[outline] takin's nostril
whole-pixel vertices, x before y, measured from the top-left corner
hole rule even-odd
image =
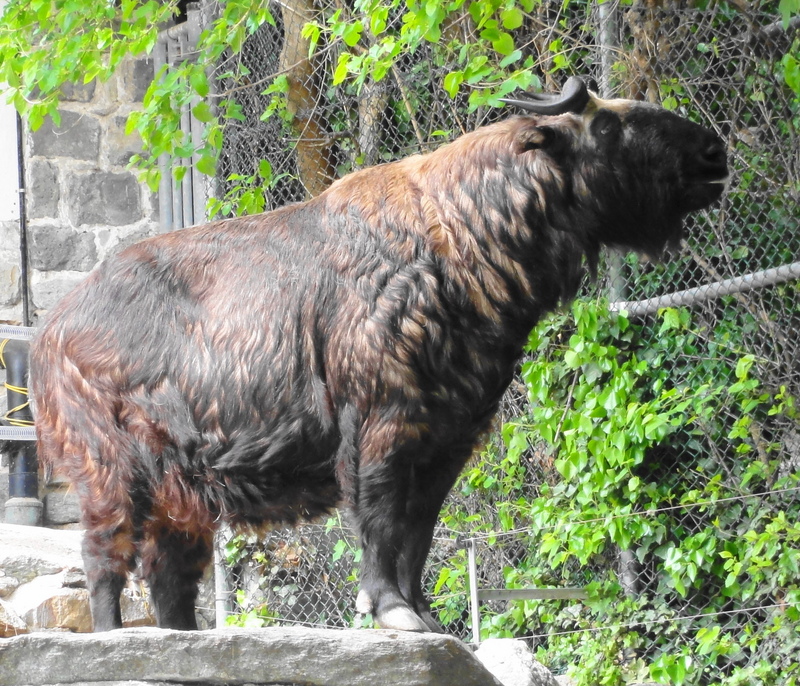
[[[727,156],[725,148],[722,144],[715,142],[702,151],[700,155],[700,161],[706,165],[720,167],[726,166],[727,162]]]

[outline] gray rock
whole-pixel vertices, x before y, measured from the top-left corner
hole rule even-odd
[[[20,584],[19,580],[12,576],[7,575],[0,569],[0,599],[8,597]]]
[[[134,175],[129,172],[116,173],[101,171],[94,171],[84,174],[76,174],[70,177],[67,184],[67,199],[68,213],[71,223],[76,226],[100,224],[104,225],[119,226],[136,223],[142,216],[141,201],[140,197],[141,189]]]
[[[32,160],[30,167],[30,173],[29,186],[27,190],[27,203],[28,219],[34,219],[56,217],[58,213],[59,191],[57,180],[56,166],[45,160]]]
[[[55,224],[45,224],[43,225],[32,225],[29,230],[29,251],[31,266],[35,269],[46,271],[80,271],[85,272],[91,270],[97,262],[98,257],[93,234],[88,232],[80,232],[72,227]]]
[[[123,166],[127,165],[133,155],[142,152],[142,141],[137,132],[130,135],[126,135],[125,130],[127,122],[127,116],[115,116],[110,120],[106,134],[106,150],[108,157],[109,163],[113,165]]]
[[[476,657],[489,671],[493,673],[504,686],[558,686],[558,682],[548,669],[535,660],[532,653],[526,644],[521,641],[510,639],[487,639],[482,642],[475,653]]]
[[[224,630],[185,632],[151,629],[128,629],[99,634],[31,634],[0,641],[0,684],[47,686],[59,683],[146,682],[237,684],[302,684],[306,686],[486,686],[502,686],[460,641],[450,636],[375,630],[336,630],[274,627],[256,630]]]
[[[13,608],[0,599],[0,638],[5,638],[24,634],[28,632],[28,627],[22,618],[20,618]]]
[[[0,260],[0,306],[12,306],[19,302],[20,296],[20,270],[16,261],[10,261]],[[7,486],[4,490],[7,499]],[[0,503],[5,502],[4,498]]]
[[[87,277],[85,272],[60,272],[53,278],[44,278],[41,273],[34,272],[32,279],[32,296],[36,307],[35,316],[40,317],[44,312],[52,307],[68,292]]]
[[[99,152],[100,138],[100,123],[93,117],[62,109],[60,126],[56,126],[49,117],[40,128],[32,133],[32,152],[33,156],[54,157],[66,157],[82,160],[97,160]]]
[[[122,64],[119,73],[120,99],[125,102],[142,102],[146,92],[153,80],[154,76],[154,61],[148,57],[147,59],[129,60]]]
[[[77,494],[71,491],[65,490],[59,490],[48,493],[44,498],[44,516],[45,522],[49,525],[58,525],[76,523],[80,521],[80,507]]]
[[[82,568],[81,546],[82,531],[57,531],[35,527],[19,526],[7,524],[0,524],[0,568],[6,576],[15,577],[21,583],[26,583],[38,576],[58,573],[65,569]]]
[[[96,88],[96,81],[93,80],[88,83],[66,83],[61,86],[62,98],[65,101],[79,102],[86,103],[91,101],[94,96]]]

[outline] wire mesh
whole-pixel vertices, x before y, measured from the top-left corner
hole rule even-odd
[[[603,5],[545,0],[531,4],[513,38],[530,62],[535,85],[555,91],[570,73],[594,75],[605,93],[656,102],[716,129],[727,141],[732,179],[720,205],[689,220],[686,243],[662,263],[641,263],[636,257],[609,258],[600,284],[587,286],[583,296],[612,292],[616,300],[637,301],[797,262],[800,255],[797,209],[800,168],[797,100],[783,79],[782,59],[794,37],[781,23],[777,3],[711,3],[702,10],[680,1]],[[449,46],[476,38],[480,32],[466,11],[443,27],[443,39],[399,58],[381,81],[367,79],[359,89],[349,80],[333,84],[341,53],[367,51],[374,45],[367,31],[357,47],[338,39],[313,46],[299,28],[347,10],[339,2],[288,0],[272,4],[276,25],[264,24],[247,40],[241,52],[226,58],[217,70],[217,102],[235,105],[236,116],[227,120],[215,194],[234,212],[237,197],[249,191],[253,209],[270,209],[318,194],[331,180],[359,168],[432,149],[440,143],[504,115],[499,109],[469,106],[470,90],[483,88],[478,79],[449,98],[440,85],[458,57]],[[666,518],[670,536],[684,539],[712,529],[722,541],[758,529],[764,512],[799,511],[799,491],[774,486],[800,474],[800,432],[795,419],[767,413],[746,427],[746,439],[732,440],[738,408],[723,406],[720,412],[662,446],[644,466],[641,476],[685,492],[702,488],[714,477],[734,499],[641,515]],[[225,554],[236,590],[232,622],[260,624],[278,621],[357,627],[370,620],[355,613],[359,548],[339,514],[326,523],[271,534],[263,541],[239,537],[227,542]],[[671,374],[676,386],[701,388],[712,376],[735,383],[737,360],[752,355],[755,375],[766,390],[800,398],[800,299],[796,275],[778,284],[697,302],[691,307],[692,326],[700,341],[675,360]],[[689,643],[710,615],[720,632],[759,632],[785,610],[784,592],[800,583],[800,576],[784,579],[781,587],[753,589],[748,607],[708,607],[709,598],[725,590],[698,583],[682,594],[666,587],[661,558],[639,559],[629,551],[611,548],[585,565],[573,564],[556,578],[540,577],[541,586],[588,585],[613,569],[627,594],[640,599],[635,655],[645,658]],[[464,639],[469,636],[463,537],[443,523],[435,538],[426,582],[443,626]],[[516,613],[530,642],[543,646],[556,635],[592,631],[584,606],[567,601],[506,603],[491,601],[482,608],[486,629],[503,635],[505,614]],[[514,582],[514,569],[536,553],[537,533],[522,525],[509,533],[479,535],[479,584],[499,588]],[[503,507],[462,481],[449,501],[485,531],[503,531]],[[561,479],[547,446],[537,444],[524,453],[524,480],[518,497],[532,500]],[[720,665],[721,676],[742,664],[794,660],[778,647],[787,638],[777,629],[771,639],[741,650]],[[744,440],[753,454],[779,466],[768,479],[742,487],[740,447]],[[508,391],[499,421],[526,416],[531,409],[524,383],[518,378]],[[640,348],[656,338],[663,321],[654,314],[641,318]],[[386,15],[386,31],[399,30],[403,12],[395,8]],[[502,457],[504,443],[496,437],[487,449]]]

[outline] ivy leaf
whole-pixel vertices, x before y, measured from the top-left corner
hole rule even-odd
[[[518,28],[523,25],[524,17],[523,11],[516,7],[511,7],[513,8],[503,10],[500,15],[501,21],[504,28],[510,31]]]
[[[203,155],[197,160],[196,166],[197,170],[206,175],[214,177],[216,173],[216,158],[210,155]]]
[[[214,115],[209,106],[205,101],[201,101],[192,108],[192,112],[197,120],[203,123],[209,123],[214,119]]]
[[[456,95],[461,84],[464,80],[464,73],[460,71],[451,72],[444,77],[443,86],[445,90],[451,98],[455,98]]]
[[[363,24],[359,21],[346,25],[342,33],[342,38],[349,47],[354,47],[359,41],[363,32]]]

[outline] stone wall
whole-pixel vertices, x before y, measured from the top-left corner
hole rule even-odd
[[[61,122],[57,125],[49,119],[35,132],[26,132],[25,166],[26,172],[31,310],[35,320],[53,305],[107,255],[158,230],[158,200],[127,166],[131,156],[140,150],[139,137],[124,135],[128,113],[139,106],[153,75],[152,61],[145,59],[125,62],[112,79],[104,83],[93,82],[66,87],[60,110]],[[21,289],[19,277],[19,223],[5,221],[0,227],[0,320],[17,321],[21,320]]]
[[[86,276],[107,255],[158,231],[158,199],[127,167],[131,157],[141,149],[141,142],[137,135],[125,136],[127,114],[139,107],[153,76],[153,60],[142,59],[125,62],[109,82],[74,85],[65,88],[59,125],[48,119],[36,132],[27,131],[25,137],[26,206],[28,237],[30,311],[34,326],[57,301]],[[0,321],[20,323],[22,318],[22,290],[20,276],[19,221],[0,220]],[[78,518],[77,501],[59,484],[43,485],[41,495],[45,502],[45,524],[52,526],[71,526]],[[0,465],[0,522],[3,518],[2,508],[8,498],[7,465]],[[0,415],[6,411],[5,393],[0,386]],[[4,379],[4,372],[0,369],[0,385]]]

